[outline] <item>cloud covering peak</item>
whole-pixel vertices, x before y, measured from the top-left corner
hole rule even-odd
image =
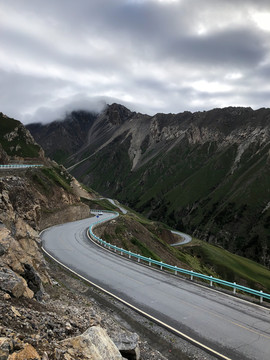
[[[249,106],[256,108],[269,106],[270,44],[270,2],[262,0],[248,0],[244,2],[239,0],[192,0],[81,0],[76,2],[72,0],[14,0],[10,2],[0,0],[0,39],[1,43],[0,64],[0,84],[1,88],[0,111],[27,123],[35,121],[50,121],[64,113],[80,107],[85,110],[99,111],[105,102],[117,102],[128,105],[133,110],[151,114],[158,112],[173,112],[205,110],[215,107],[231,106]]]

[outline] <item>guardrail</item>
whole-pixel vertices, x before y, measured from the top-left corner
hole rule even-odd
[[[0,169],[12,169],[17,168],[15,169],[21,168],[19,169],[28,168],[34,168],[41,167],[44,165],[32,164],[13,164],[1,165],[0,163]]]
[[[127,255],[129,259],[134,258],[139,262],[143,261],[150,266],[153,264],[158,266],[161,270],[163,269],[167,269],[174,272],[175,276],[179,273],[184,274],[190,276],[191,281],[195,278],[202,279],[210,282],[210,286],[212,287],[214,283],[222,285],[233,289],[233,294],[236,294],[237,290],[251,294],[260,298],[260,303],[262,303],[264,298],[270,300],[270,294],[260,291],[256,290],[234,283],[210,276],[195,272],[192,270],[188,270],[171,265],[146,257],[118,247],[107,242],[98,237],[94,234],[92,229],[99,224],[105,220],[101,219],[94,223],[89,226],[89,233],[91,238],[107,248],[120,253],[120,255]],[[104,221],[108,221],[119,216],[119,213],[112,211],[102,210],[103,213],[111,213],[112,217]],[[92,213],[100,212],[100,210],[91,210]]]

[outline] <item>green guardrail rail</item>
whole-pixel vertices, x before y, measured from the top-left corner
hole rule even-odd
[[[264,298],[270,300],[270,294],[260,291],[249,288],[235,283],[230,282],[217,278],[181,268],[158,261],[132,252],[118,247],[107,242],[96,236],[93,232],[93,228],[103,222],[110,220],[119,216],[119,213],[117,212],[105,210],[91,210],[92,213],[107,213],[112,215],[111,217],[104,219],[102,218],[89,226],[89,233],[92,239],[96,241],[105,247],[110,249],[115,252],[119,251],[120,255],[126,254],[130,260],[132,258],[137,259],[138,262],[144,261],[150,266],[153,264],[159,266],[161,270],[166,269],[174,271],[175,276],[179,273],[189,275],[191,280],[197,278],[205,280],[210,282],[210,286],[213,286],[213,283],[219,284],[233,289],[233,293],[236,294],[236,290],[237,290],[251,294],[260,298],[260,303],[262,303]]]

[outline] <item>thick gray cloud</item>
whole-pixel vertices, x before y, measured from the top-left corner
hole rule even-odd
[[[193,111],[228,106],[249,106],[256,108],[269,106],[270,46],[270,2],[266,0],[169,0],[46,0],[0,0],[0,41],[1,45],[0,60],[0,111],[28,123],[35,121],[49,121],[63,116],[65,112],[80,108],[99,111],[106,102],[118,102],[143,113]]]

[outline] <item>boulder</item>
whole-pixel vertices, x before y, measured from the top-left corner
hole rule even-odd
[[[124,357],[128,359],[129,360],[139,360],[140,358],[139,338],[138,334],[129,332],[127,331],[118,331],[118,332],[111,335],[111,337],[116,346],[122,355]]]
[[[23,349],[18,352],[15,352],[8,357],[8,360],[40,360],[40,356],[39,355],[33,346],[29,344],[25,344]]]
[[[102,360],[106,359],[115,360],[122,360],[122,357],[119,351],[104,329],[98,326],[93,326],[84,332],[82,335],[64,340],[60,342],[60,344],[64,352],[69,357],[62,357],[64,358],[77,359],[81,358],[87,360]]]
[[[1,267],[3,268],[0,268],[0,289],[6,292],[14,297],[18,298],[20,297],[33,298],[34,294],[32,290],[29,289],[25,280],[20,276],[10,269]]]

